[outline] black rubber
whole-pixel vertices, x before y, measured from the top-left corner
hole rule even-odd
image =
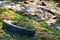
[[[14,25],[12,25],[4,21],[2,23],[2,29],[5,29],[15,33],[17,33],[21,35],[25,35],[32,36],[35,34],[35,31],[33,30],[22,27],[18,27]]]

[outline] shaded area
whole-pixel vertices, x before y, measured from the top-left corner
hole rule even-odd
[[[50,24],[55,27],[56,27],[56,29],[60,31],[60,22],[57,22]]]
[[[11,40],[32,40],[32,37],[25,36],[14,33],[7,30],[4,30],[4,31],[8,36],[9,34],[8,39],[10,35]],[[9,38],[9,40],[10,40],[10,39]]]

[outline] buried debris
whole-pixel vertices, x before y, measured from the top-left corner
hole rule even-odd
[[[6,21],[8,20],[3,20],[2,26],[3,25],[2,29],[5,29],[15,33],[17,33],[21,35],[25,35],[32,36],[35,34],[35,31],[33,30],[22,27],[17,26],[12,24],[13,21],[8,21],[10,20]],[[14,22],[15,25],[17,22]]]

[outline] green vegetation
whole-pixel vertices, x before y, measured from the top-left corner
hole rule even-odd
[[[12,2],[12,0],[11,0],[7,0],[5,1]]]
[[[60,38],[60,31],[57,30],[54,26],[50,26],[44,22],[42,22],[40,23],[41,27],[47,28],[49,30],[47,31],[51,31],[49,32],[56,36]]]

